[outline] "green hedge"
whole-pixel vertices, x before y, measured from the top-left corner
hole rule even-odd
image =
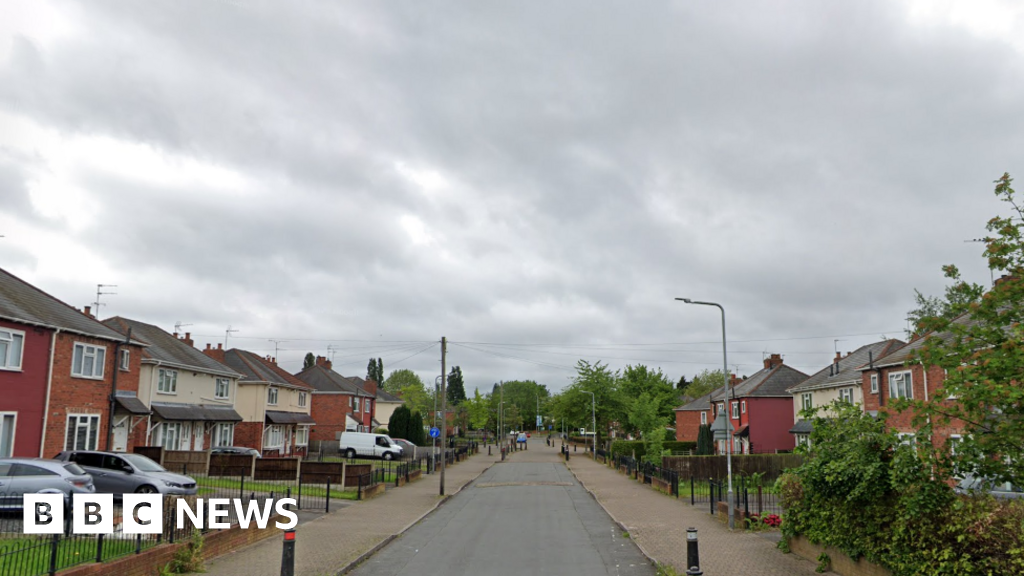
[[[611,452],[612,456],[632,456],[634,451],[637,459],[642,458],[646,453],[645,445],[643,441],[636,441],[616,440],[611,443]],[[664,450],[671,451],[672,453],[689,451],[696,448],[696,442],[686,442],[672,441],[663,443]]]

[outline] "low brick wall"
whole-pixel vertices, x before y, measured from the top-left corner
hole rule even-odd
[[[143,551],[137,555],[133,554],[109,562],[87,564],[70,568],[59,573],[62,576],[97,576],[111,574],[122,576],[151,576],[172,560],[175,553],[180,547],[187,546],[187,542],[172,544],[163,544]],[[284,517],[276,516],[271,518],[266,529],[241,529],[236,525],[229,529],[210,532],[205,537],[203,556],[206,561],[256,542],[278,535],[281,531],[276,528],[276,521],[284,521]]]
[[[862,558],[855,561],[850,558],[844,553],[836,549],[815,544],[803,536],[797,536],[789,540],[789,547],[792,553],[816,563],[818,558],[823,551],[831,558],[831,565],[830,570],[842,576],[891,576],[891,572]]]
[[[423,473],[422,469],[418,469],[410,471],[409,476],[409,482],[412,482],[421,479]]]
[[[385,493],[386,487],[384,483],[381,483],[368,487],[362,489],[361,496],[361,500],[367,500],[377,496]]]
[[[652,478],[651,484],[654,489],[667,494],[671,493],[671,483],[667,481],[657,478]]]
[[[406,480],[404,476],[398,476],[396,479],[396,487],[401,487],[406,485]]]
[[[627,466],[623,465],[620,465],[618,469],[620,473],[624,474],[628,474],[629,470]]]

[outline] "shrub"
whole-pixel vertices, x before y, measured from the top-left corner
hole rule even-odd
[[[611,445],[611,452],[612,456],[632,456],[634,451],[637,459],[643,459],[646,455],[646,449],[643,441],[614,440]],[[695,448],[695,442],[683,442],[673,441],[671,442],[664,442],[662,448],[667,451],[676,452],[688,451]]]

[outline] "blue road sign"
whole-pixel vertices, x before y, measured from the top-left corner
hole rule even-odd
[[[429,433],[430,437],[434,438],[438,438],[440,436],[440,432],[439,428],[435,427],[431,427],[429,431]]]

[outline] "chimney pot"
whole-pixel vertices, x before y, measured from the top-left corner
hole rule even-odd
[[[217,345],[217,349],[219,350],[223,350],[223,346],[222,343],[218,343]]]
[[[91,306],[85,306],[84,308],[84,312],[83,312],[86,316],[93,317],[91,313]]]

